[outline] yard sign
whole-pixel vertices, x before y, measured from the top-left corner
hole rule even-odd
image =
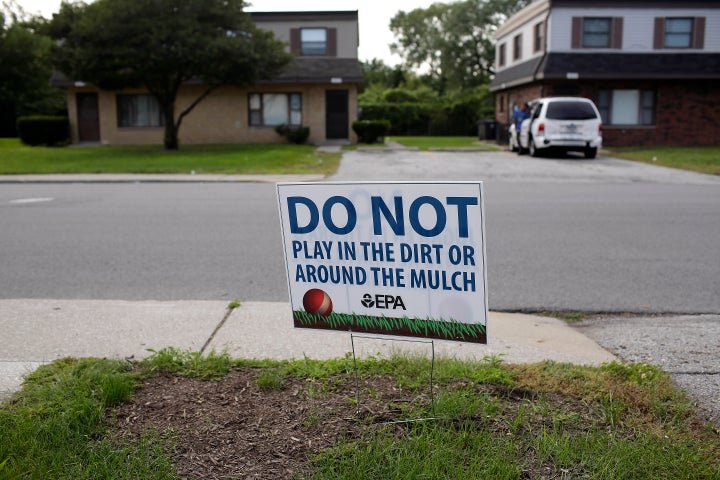
[[[364,182],[341,183],[279,183],[277,188],[291,304],[295,326],[368,333],[487,343],[487,298],[483,191],[481,182],[411,183]]]

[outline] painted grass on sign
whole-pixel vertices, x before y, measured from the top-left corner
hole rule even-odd
[[[322,316],[308,313],[302,310],[296,310],[293,317],[302,325],[310,327],[320,324],[327,324],[329,328],[337,330],[351,330],[355,327],[363,331],[379,331],[389,334],[395,334],[408,331],[414,335],[444,339],[475,341],[480,341],[486,333],[485,325],[463,323],[453,320],[447,321],[428,318],[424,319],[404,317],[382,317],[353,314],[344,314],[334,312],[327,316]]]

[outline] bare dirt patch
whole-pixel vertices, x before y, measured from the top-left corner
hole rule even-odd
[[[401,419],[410,408],[429,411],[429,391],[399,388],[396,379],[389,376],[377,376],[361,379],[361,411],[358,415],[355,399],[357,392],[355,375],[335,375],[320,380],[289,377],[282,378],[281,388],[260,388],[258,380],[268,370],[237,367],[221,380],[210,381],[163,374],[147,379],[135,393],[132,403],[121,405],[116,412],[118,436],[123,439],[133,440],[145,432],[168,433],[175,468],[180,478],[209,480],[239,478],[258,479],[291,478],[309,470],[309,461],[313,455],[341,440],[358,439],[387,422]],[[600,414],[584,402],[556,394],[542,394],[522,389],[513,389],[503,386],[457,382],[439,387],[444,390],[472,388],[473,392],[502,402],[498,416],[480,415],[449,420],[449,429],[469,421],[500,436],[520,434],[509,424],[520,415],[528,415],[525,428],[552,425],[553,417],[527,407],[536,402],[542,403],[548,411],[560,409],[576,418],[566,430],[571,435],[599,421]],[[552,478],[557,472],[554,467],[539,463],[529,448],[523,462],[527,478]],[[399,424],[393,427],[399,439],[407,432],[407,425]]]
[[[121,405],[116,413],[118,434],[122,437],[133,438],[145,432],[171,433],[174,446],[173,456],[178,474],[183,478],[221,479],[236,478],[290,478],[304,469],[311,455],[333,445],[340,438],[353,438],[359,436],[364,427],[357,414],[355,377],[351,375],[330,377],[323,380],[283,378],[281,389],[259,388],[257,380],[262,370],[242,368],[235,369],[220,381],[207,381],[164,374],[146,380],[136,392],[132,403]],[[422,395],[398,388],[394,379],[378,377],[372,379],[373,398],[362,398],[362,411],[377,421],[394,416],[398,404],[424,400]]]

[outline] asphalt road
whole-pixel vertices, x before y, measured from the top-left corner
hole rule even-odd
[[[493,310],[580,310],[596,312],[653,312],[720,313],[720,178],[602,158],[591,161],[572,159],[532,159],[504,153],[354,153],[347,154],[337,179],[480,179],[486,182],[486,200],[489,303]],[[274,186],[270,184],[186,184],[129,183],[120,184],[0,184],[0,298],[54,298],[155,300],[215,300],[230,299],[284,301],[288,299]]]

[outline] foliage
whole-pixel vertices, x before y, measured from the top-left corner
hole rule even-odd
[[[38,33],[37,28],[40,23],[38,19],[27,19],[23,11],[17,11],[5,2],[0,11],[0,136],[14,136],[16,132],[16,117],[21,115],[48,114],[58,115],[64,112],[64,97],[62,93],[52,88],[49,84],[52,68],[50,57],[52,43],[51,39]]]
[[[391,125],[390,135],[477,135],[477,123],[483,118],[494,118],[492,98],[486,85],[470,88],[450,90],[441,95],[423,85],[416,88],[403,87],[381,91],[375,88],[367,90],[359,99],[362,120],[388,119]]]
[[[55,53],[56,66],[66,75],[109,90],[144,87],[157,99],[166,120],[164,146],[168,149],[178,149],[178,131],[185,116],[206,97],[223,84],[248,85],[259,79],[272,77],[288,64],[290,58],[281,42],[275,39],[272,33],[258,28],[243,10],[244,4],[241,0],[99,0],[91,4],[63,3],[50,25],[49,32],[58,42]],[[190,80],[203,82],[205,89],[183,110],[176,113],[176,98],[182,85]]]
[[[302,126],[290,126],[284,124],[276,126],[275,130],[279,135],[283,136],[291,143],[300,145],[306,143],[307,140],[310,134],[310,128]]]
[[[452,3],[435,3],[426,8],[418,8],[408,12],[400,12],[391,19],[390,28],[398,40],[391,45],[391,50],[404,58],[406,68],[428,69],[430,80],[441,94],[448,88],[479,86],[488,82],[489,76],[493,74],[494,54],[493,36],[499,25],[513,13],[528,4],[530,0],[465,0]]]
[[[69,139],[69,123],[67,117],[47,116],[29,116],[27,117],[19,117],[17,121],[17,130],[20,138],[23,144],[33,146],[43,145],[50,146],[60,146],[68,143]]]
[[[368,62],[361,62],[361,66],[364,78],[366,84],[371,85],[378,85],[387,88],[396,88],[405,83],[408,73],[400,66],[391,67],[386,64],[380,59],[375,58]]]
[[[427,133],[429,129],[430,118],[433,108],[431,104],[425,103],[407,103],[403,104],[383,103],[377,103],[373,104],[361,104],[362,111],[361,116],[362,121],[382,120],[385,119],[389,121],[391,126],[390,130],[390,134],[394,135],[423,134]]]
[[[391,124],[388,120],[359,120],[352,123],[352,130],[357,134],[360,142],[371,144],[383,140],[390,130]]]

